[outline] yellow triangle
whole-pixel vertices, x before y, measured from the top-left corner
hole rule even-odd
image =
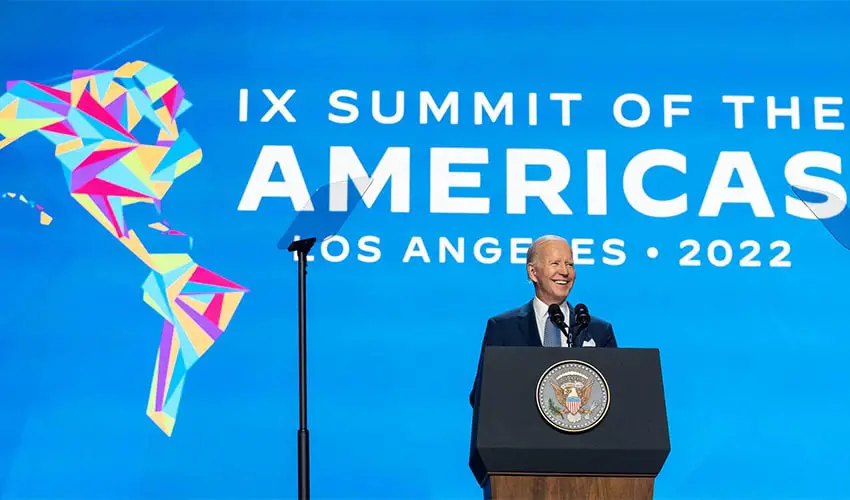
[[[149,145],[141,145],[136,149],[144,171],[150,176],[166,155],[168,151],[168,147]]]
[[[178,136],[178,132],[175,121],[169,112],[167,108],[163,107],[155,111],[156,115],[165,126],[165,130],[161,129],[158,137],[161,140],[176,140]]]
[[[170,181],[152,181],[152,189],[159,199],[162,199],[174,183]]]
[[[180,295],[195,270],[199,266],[193,265],[177,279],[168,285],[166,292],[167,298],[168,296],[171,301]]]
[[[81,78],[73,79],[71,82],[71,105],[75,107],[77,106],[86,87],[88,83],[88,81],[92,79],[91,77],[83,77]]]
[[[9,104],[2,108],[0,108],[0,120],[12,120],[16,119],[20,100],[19,98],[14,98]]]
[[[197,149],[192,153],[182,159],[178,160],[177,166],[175,170],[175,178],[180,176],[184,174],[191,169],[200,164],[202,160],[202,149]]]
[[[146,413],[149,417],[167,436],[171,437],[175,423],[175,420],[171,417],[161,412],[157,412],[151,409]],[[155,402],[155,392],[152,400]]]
[[[78,137],[57,145],[55,149],[55,155],[60,156],[68,152],[76,150],[83,147],[82,139]]]
[[[244,292],[229,292],[224,294],[218,327],[223,331],[227,328],[236,310],[244,295]]]
[[[131,142],[114,140],[109,139],[105,139],[100,143],[96,149],[98,151],[105,151],[110,150],[123,149],[136,146],[136,144]]]
[[[172,77],[166,79],[153,84],[148,86],[146,90],[152,101],[155,101],[159,99],[166,93],[179,83]]]
[[[179,307],[173,309],[175,315],[187,336],[190,342],[192,347],[199,357],[203,355],[212,345],[214,341],[212,338]],[[183,346],[184,349],[191,346]]]
[[[151,267],[162,275],[180,267],[192,262],[191,257],[187,254],[167,254],[163,253],[161,254],[155,254],[151,255],[152,261],[155,264]]]
[[[43,225],[50,225],[53,219],[51,216],[44,212],[40,212],[40,224]]]
[[[22,194],[18,197],[19,199],[19,200],[26,203],[28,201],[24,195]]]
[[[142,117],[130,95],[128,93],[127,102],[128,130],[131,130],[137,126],[140,121],[141,121]]]
[[[113,80],[109,85],[109,86],[104,97],[103,105],[105,106],[113,102],[120,97],[126,93],[126,89],[121,85]]]
[[[141,69],[147,65],[147,63],[143,61],[136,61],[132,62],[129,62],[123,65],[115,71],[114,76],[120,78],[129,78],[133,76]]]
[[[7,137],[20,137],[31,132],[50,125],[63,121],[63,117],[56,117],[52,118],[29,118],[8,119],[4,118],[0,119],[0,135]]]

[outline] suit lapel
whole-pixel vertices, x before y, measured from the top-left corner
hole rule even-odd
[[[536,317],[533,308],[533,299],[521,308],[519,316],[519,328],[527,346],[542,347],[540,336],[538,331]]]

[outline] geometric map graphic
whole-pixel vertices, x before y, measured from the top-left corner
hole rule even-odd
[[[8,82],[6,93],[0,96],[0,150],[24,135],[36,132],[53,144],[71,197],[116,239],[151,270],[142,286],[144,302],[163,318],[146,413],[169,437],[173,431],[187,372],[226,329],[247,289],[198,265],[188,253],[158,253],[147,250],[152,246],[146,235],[156,233],[131,226],[125,217],[127,210],[149,207],[151,218],[147,227],[169,235],[187,236],[162,220],[162,201],[176,180],[201,162],[202,150],[185,130],[178,130],[177,120],[190,106],[178,81],[170,74],[146,62],[134,61],[110,71],[93,70],[75,71],[68,82],[53,86],[26,81]]]
[[[4,199],[17,200],[29,206],[30,207],[39,211],[39,221],[41,225],[49,225],[53,219],[50,215],[45,212],[42,206],[28,199],[25,195],[12,192],[0,192],[0,199]]]

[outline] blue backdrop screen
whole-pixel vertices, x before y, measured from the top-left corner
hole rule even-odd
[[[246,3],[16,3],[3,6],[0,117],[0,259],[4,283],[0,310],[0,496],[11,498],[281,498],[295,495],[297,404],[297,274],[293,256],[276,245],[299,215],[295,233],[338,233],[315,248],[309,274],[309,367],[313,494],[318,498],[474,498],[481,494],[467,465],[471,416],[468,398],[487,318],[531,300],[533,291],[525,276],[525,251],[534,238],[552,233],[572,241],[578,278],[569,298],[613,324],[619,346],[660,348],[673,450],[656,484],[657,498],[840,498],[849,494],[847,361],[850,357],[845,285],[850,277],[844,161],[848,154],[846,91],[847,4],[745,3]]]

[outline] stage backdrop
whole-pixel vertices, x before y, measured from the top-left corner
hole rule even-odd
[[[311,208],[322,231],[349,216],[339,235],[316,249],[309,276],[309,353],[313,491],[316,498],[475,498],[481,494],[467,466],[471,412],[468,401],[486,319],[532,298],[522,262],[531,239],[551,232],[574,244],[578,277],[570,298],[612,323],[620,346],[660,348],[673,450],[657,483],[657,498],[837,498],[848,495],[848,283],[850,255],[842,245],[848,142],[847,4],[719,3],[486,4],[482,3],[127,3],[17,2],[2,7],[0,127],[0,258],[3,281],[0,323],[0,496],[7,498],[284,498],[296,493],[297,364],[296,267],[290,254],[275,247],[301,209]],[[343,181],[314,199],[309,196],[326,184]]]

